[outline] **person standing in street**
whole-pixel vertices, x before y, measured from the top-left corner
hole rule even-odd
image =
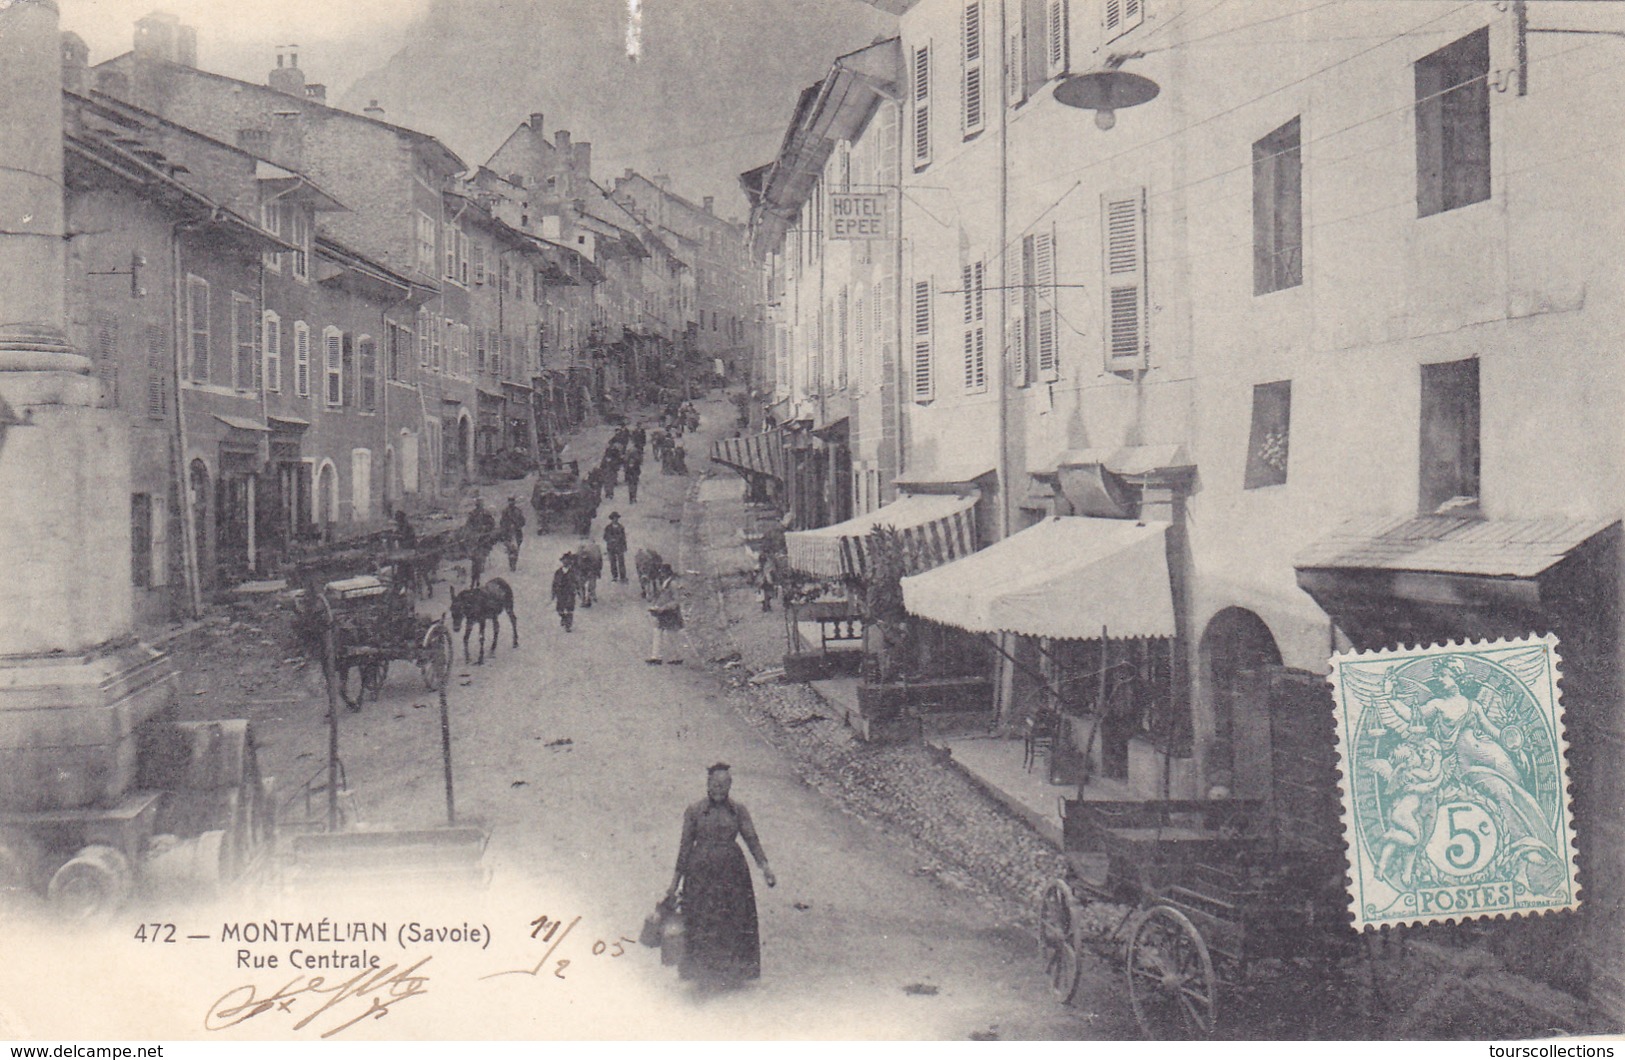
[[[634,448],[628,451],[624,467],[624,474],[627,487],[629,504],[636,504],[641,472],[642,457],[641,450]]]
[[[551,593],[563,630],[571,633],[578,592],[572,553],[566,552],[560,557],[560,564],[552,579]]]
[[[648,610],[654,622],[651,652],[646,662],[650,665],[680,665],[684,660],[680,654],[667,659],[668,647],[677,643],[676,634],[683,630],[684,625],[680,602],[677,595],[675,574],[669,564],[662,564],[657,572]]]
[[[620,512],[611,512],[603,533],[604,547],[608,557],[611,581],[623,583],[628,582],[626,570],[627,537],[625,527],[620,523]]]
[[[502,512],[499,521],[499,530],[507,551],[510,571],[516,570],[526,519],[518,505],[516,496],[509,496],[507,505]]]
[[[612,443],[606,450],[602,459],[601,466],[603,474],[603,498],[608,499],[613,499],[622,463],[622,452],[620,448]]]
[[[679,965],[680,978],[718,986],[735,986],[760,976],[760,942],[757,909],[750,871],[737,841],[742,838],[770,889],[777,883],[747,808],[731,799],[731,768],[721,761],[707,768],[707,796],[685,808],[676,867],[667,894],[668,901],[677,901],[680,892],[685,931],[685,949]]]
[[[643,424],[640,420],[630,434],[630,443],[631,451],[637,452],[640,463],[647,443],[647,433]]]

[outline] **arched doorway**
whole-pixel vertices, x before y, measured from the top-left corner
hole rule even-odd
[[[466,475],[471,471],[472,451],[472,421],[466,412],[458,418],[456,430],[454,464],[460,475]]]
[[[317,496],[317,520],[325,537],[330,534],[332,526],[337,522],[338,506],[338,488],[336,470],[331,461],[324,461],[318,472],[316,492]]]
[[[210,560],[209,543],[211,539],[209,521],[211,489],[211,477],[206,463],[201,459],[193,459],[189,469],[189,502],[192,512],[194,549],[199,576],[205,585],[212,585],[212,564]]]
[[[1268,626],[1253,611],[1231,606],[1218,612],[1209,622],[1199,644],[1200,667],[1213,722],[1213,739],[1204,767],[1209,785],[1225,785],[1236,797],[1261,797],[1267,793],[1270,780],[1270,697],[1267,667],[1280,668],[1283,659]]]

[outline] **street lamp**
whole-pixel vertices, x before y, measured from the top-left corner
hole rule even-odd
[[[1119,69],[1120,64],[1132,58],[1139,58],[1140,54],[1109,57],[1104,69],[1065,78],[1054,89],[1054,98],[1063,105],[1095,111],[1095,125],[1104,132],[1114,127],[1116,110],[1149,102],[1159,94],[1160,86],[1152,79]]]

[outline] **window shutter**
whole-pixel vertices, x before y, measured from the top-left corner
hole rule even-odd
[[[111,318],[102,318],[97,328],[97,371],[110,407],[119,408],[119,333],[118,322]]]
[[[1019,24],[1011,34],[1008,41],[1008,49],[1005,59],[1005,68],[1007,80],[1007,93],[1010,103],[1014,104],[1025,100],[1025,52],[1023,32]],[[1012,12],[1014,17],[1020,19],[1020,11]]]
[[[146,332],[147,360],[147,412],[150,417],[161,418],[167,414],[167,374],[162,331],[156,325],[148,325]]]
[[[473,280],[476,285],[483,285],[486,281],[485,248],[483,244],[476,243],[473,248]]]
[[[308,397],[310,393],[310,357],[309,328],[302,320],[295,323],[295,374],[296,394],[301,397]]]
[[[931,401],[933,394],[933,384],[931,358],[931,286],[929,281],[917,281],[914,285],[913,306],[914,336],[912,374],[912,387],[915,400],[919,402]]]
[[[324,334],[325,400],[328,407],[336,407],[342,404],[342,372],[343,364],[341,334],[335,329],[328,329]]]
[[[1033,283],[1035,287],[1036,321],[1036,366],[1039,379],[1046,382],[1053,382],[1059,377],[1059,361],[1056,292],[1055,237],[1053,231],[1036,234],[1034,238],[1034,258]]]
[[[1069,25],[1068,0],[1048,0],[1046,11],[1046,74],[1050,78],[1066,75],[1069,65]],[[1121,0],[1107,0],[1108,6]]]
[[[837,388],[845,388],[848,383],[848,361],[850,352],[849,339],[849,294],[847,289],[843,287],[838,296],[838,308],[837,331],[838,339]]]
[[[985,267],[982,261],[962,268],[962,280],[965,329],[963,346],[964,368],[964,385],[967,392],[976,393],[986,390],[985,322]]]
[[[917,169],[931,163],[931,154],[929,106],[930,96],[930,49],[928,44],[915,48],[913,70],[913,119],[914,163]]]
[[[1142,24],[1144,19],[1144,0],[1106,0],[1103,9],[1103,40],[1109,41],[1124,34]]]
[[[984,126],[983,45],[982,6],[980,0],[971,0],[964,8],[962,23],[963,48],[962,53],[963,72],[962,89],[962,123],[964,135],[968,137],[981,132]]]
[[[263,378],[266,391],[279,392],[281,388],[281,344],[280,321],[278,315],[272,311],[265,311],[263,315]]]
[[[1132,370],[1146,367],[1148,344],[1146,276],[1145,190],[1141,188],[1121,193],[1110,193],[1103,197],[1105,320],[1106,359],[1108,370]]]

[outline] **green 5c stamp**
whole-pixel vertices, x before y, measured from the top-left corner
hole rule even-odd
[[[1577,909],[1579,902],[1560,695],[1558,641],[1552,635],[1406,650],[1339,653],[1332,660],[1352,909],[1357,927],[1436,922]]]

